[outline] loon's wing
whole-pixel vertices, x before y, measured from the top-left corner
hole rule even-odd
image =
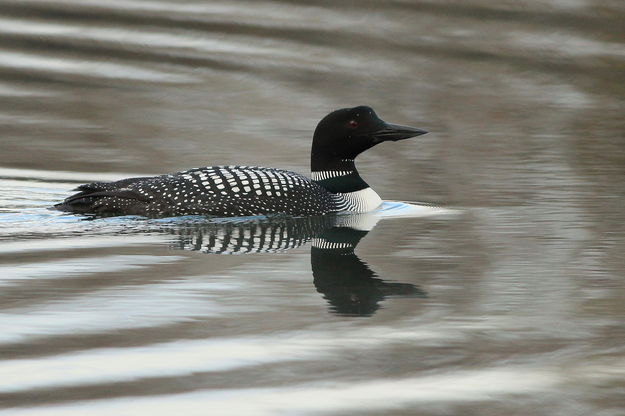
[[[268,214],[283,213],[293,215],[316,215],[337,211],[337,197],[306,177],[290,171],[269,168],[245,166],[212,166],[152,177],[131,178],[109,183],[96,182],[78,187],[78,193],[69,197],[62,203],[55,206],[56,209],[82,214],[127,215],[136,215],[160,217],[187,215],[207,215],[223,217],[264,215]]]
[[[55,209],[77,213],[94,213],[98,212],[99,205],[105,199],[109,201],[116,198],[123,200],[131,200],[144,203],[149,201],[148,197],[130,188],[132,184],[150,179],[149,177],[138,177],[136,178],[129,178],[114,182],[95,182],[79,186],[74,190],[79,192],[67,198],[61,203],[54,205]]]

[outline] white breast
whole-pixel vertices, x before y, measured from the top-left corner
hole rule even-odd
[[[339,195],[345,199],[345,206],[343,209],[353,212],[368,212],[377,208],[381,205],[382,201],[378,194],[372,188],[366,188],[361,190],[347,193],[340,193]]]

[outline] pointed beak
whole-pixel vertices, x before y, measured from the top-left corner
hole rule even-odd
[[[371,135],[378,143],[384,141],[396,141],[418,136],[428,133],[427,131],[420,129],[412,127],[393,124],[388,123],[384,123],[384,126],[379,130],[372,133]]]

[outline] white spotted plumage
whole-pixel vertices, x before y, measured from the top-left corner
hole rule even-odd
[[[370,188],[344,193],[331,193],[307,177],[294,172],[271,168],[243,166],[216,166],[192,169],[182,172],[146,178],[136,178],[110,183],[92,183],[79,188],[97,192],[117,192],[111,196],[100,196],[91,201],[93,212],[154,216],[206,215],[223,216],[243,216],[282,213],[294,215],[316,215],[339,211],[366,212],[377,208],[382,202],[379,196]],[[137,197],[131,198],[118,192],[125,192]]]
[[[116,195],[100,197],[93,201],[94,211],[105,212],[115,212],[122,211],[128,214],[152,216],[206,215],[225,216],[241,216],[283,213],[294,215],[314,215],[337,211],[341,205],[342,199],[337,195],[330,193],[306,177],[294,172],[272,168],[241,166],[216,166],[192,169],[182,172],[147,178],[138,178],[133,182],[124,184],[121,188],[114,183],[97,183],[84,185],[89,188],[103,191],[110,190],[125,190],[136,195],[134,199]]]
[[[309,216],[341,211],[364,212],[376,209],[383,202],[359,175],[354,164],[354,158],[362,152],[384,141],[395,141],[424,134],[424,130],[389,124],[380,119],[370,107],[359,106],[336,110],[324,117],[318,124],[314,132],[311,153],[312,180],[295,172],[270,168],[243,166],[216,166],[193,169],[187,171],[152,177],[130,178],[108,183],[98,182],[79,186],[76,193],[54,207],[60,210],[88,214],[117,215],[139,215],[159,217],[190,215],[208,215],[224,217],[259,215],[281,213],[299,216]]]

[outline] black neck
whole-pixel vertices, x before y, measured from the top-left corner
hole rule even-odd
[[[323,155],[313,153],[311,159],[311,171],[313,175],[313,181],[332,193],[345,193],[357,191],[370,187],[360,176],[357,170],[353,159],[340,159],[332,157],[323,157]]]
[[[353,159],[341,159],[337,157],[332,156],[328,156],[322,153],[317,153],[313,151],[311,157],[311,172],[328,171],[344,171],[357,172],[354,161]]]
[[[346,193],[353,192],[368,188],[369,186],[359,175],[356,171],[348,175],[329,178],[328,179],[312,180],[327,190],[332,193]]]

